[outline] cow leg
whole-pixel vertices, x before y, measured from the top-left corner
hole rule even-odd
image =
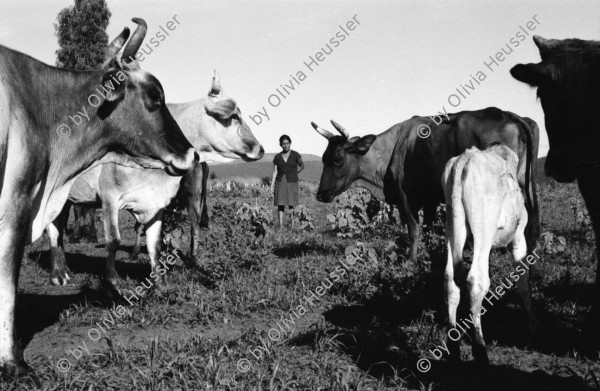
[[[184,177],[183,186],[183,192],[186,197],[186,205],[191,224],[190,235],[190,245],[184,258],[188,266],[194,266],[198,251],[198,247],[200,242],[200,233],[202,229],[208,229],[207,196],[207,181],[209,174],[209,166],[204,162],[199,164]]]
[[[596,297],[593,305],[591,317],[591,322],[600,324],[600,168],[595,167],[585,167],[585,169],[580,169],[577,176],[577,180],[579,188],[591,218],[595,236],[596,244],[597,265],[596,276]],[[597,333],[597,328],[595,332]]]
[[[197,214],[195,206],[190,202],[188,205],[188,215],[190,219],[190,243],[189,248],[185,256],[186,263],[190,266],[194,264],[195,260],[198,250],[198,245],[200,241],[200,224],[199,217]]]
[[[408,256],[410,261],[417,262],[418,247],[420,234],[419,229],[419,218],[418,214],[419,208],[415,205],[409,203],[406,195],[403,195],[397,207],[398,207],[401,220],[407,226],[409,238],[409,247]]]
[[[65,286],[70,279],[69,275],[71,272],[66,263],[64,248],[64,232],[69,212],[71,206],[68,201],[63,208],[57,219],[46,228],[46,232],[50,242],[51,250],[51,284],[56,286],[59,285]]]
[[[26,197],[9,194],[6,184],[2,194],[3,202],[0,206],[0,367],[12,375],[24,374],[30,371],[24,360],[22,352],[17,341],[15,322],[15,309],[19,272],[23,255],[26,238],[30,221],[31,201]],[[10,205],[5,205],[9,199]]]
[[[473,262],[467,278],[467,287],[470,297],[471,311],[470,316],[474,328],[473,353],[475,361],[485,365],[489,365],[489,361],[484,340],[481,323],[481,317],[482,303],[490,287],[489,270],[489,256],[491,249],[491,240],[487,239],[494,234],[493,233],[486,238],[485,233],[480,231],[483,237],[474,237],[474,243]],[[483,228],[490,227],[494,229],[494,225],[486,224]],[[475,227],[472,228],[473,233],[477,232]]]
[[[136,233],[136,240],[132,250],[130,254],[130,258],[134,260],[137,259],[138,256],[140,252],[141,246],[141,239],[144,227],[142,224],[136,221],[134,228],[134,229]]]
[[[191,190],[187,199],[187,210],[190,221],[190,245],[184,258],[188,266],[192,266],[195,262],[195,260],[198,250],[198,245],[200,241],[200,236],[202,213],[202,200],[200,194],[195,194]]]
[[[418,248],[420,237],[420,229],[418,211],[419,211],[417,207],[412,204],[408,209],[410,212],[407,217],[407,222],[409,237],[410,244],[409,255],[409,260],[416,263],[418,259]]]
[[[462,267],[462,261],[463,251],[468,232],[464,212],[459,204],[454,212],[449,210],[447,221],[446,236],[448,256],[445,272],[445,289],[448,314],[449,329],[456,329],[457,324],[456,319],[461,294],[460,287],[464,277]],[[451,337],[449,334],[448,347],[451,359],[457,362],[460,358],[460,340],[453,331]],[[454,339],[455,335],[458,339]]]
[[[89,231],[88,229],[89,234],[88,238],[90,243],[97,243],[98,241],[98,236],[96,226],[96,209],[94,208],[86,208],[86,212],[89,217]]]
[[[530,276],[529,269],[527,269],[526,273],[517,280],[517,291],[523,303],[528,322],[528,327],[533,337],[539,333],[540,325],[534,314],[532,307],[532,300],[530,286]],[[523,209],[521,220],[521,222],[517,228],[514,241],[509,246],[509,248],[512,252],[515,264],[515,268],[521,265],[520,261],[524,261],[527,255],[527,242],[524,230],[525,232],[526,223],[522,223],[527,219],[527,211]]]
[[[424,206],[424,216],[423,225],[428,227],[430,230],[432,226],[436,216],[437,205],[435,203],[431,203]]]
[[[74,219],[73,226],[71,234],[69,238],[70,242],[75,243],[80,241],[82,236],[81,233],[82,228],[81,227],[83,217],[82,215],[82,211],[81,207],[77,205],[73,205],[73,211]]]
[[[113,288],[118,291],[117,284],[117,278],[118,276],[115,267],[115,262],[116,254],[119,248],[120,242],[120,233],[118,227],[118,208],[114,207],[109,202],[105,202],[102,207],[103,211],[103,221],[104,225],[106,246],[108,253],[105,268],[105,274],[104,278],[111,288]]]
[[[146,224],[146,237],[148,253],[150,258],[151,272],[153,272],[157,275],[160,275],[158,268],[161,248],[161,236],[162,220],[163,210],[160,210],[152,220]],[[158,282],[160,283],[160,279]]]

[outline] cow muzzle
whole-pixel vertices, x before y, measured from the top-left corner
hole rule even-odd
[[[544,168],[545,175],[552,178],[561,183],[568,183],[572,182],[576,179],[574,155],[569,153],[559,153],[549,152],[547,156]]]
[[[318,192],[316,197],[319,202],[328,203],[332,202],[333,198],[333,197],[330,196],[332,195],[326,194],[323,192]]]
[[[264,149],[262,145],[257,143],[258,144],[255,144],[251,151],[243,156],[241,158],[245,161],[253,161],[260,160],[264,155]]]

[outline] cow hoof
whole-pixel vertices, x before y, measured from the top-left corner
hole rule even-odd
[[[158,291],[162,291],[166,288],[167,284],[165,276],[164,275],[154,281],[154,286]]]
[[[488,367],[489,367],[490,364],[486,349],[485,347],[477,346],[473,346],[473,351],[472,351],[474,359],[477,365],[483,368]]]
[[[183,254],[185,255],[181,258],[183,262],[185,267],[190,268],[195,268],[197,264],[196,263],[196,256],[194,255],[190,255],[189,251],[187,254]]]
[[[121,290],[119,289],[119,285],[116,277],[105,277],[102,285],[103,289],[106,293],[110,293],[111,297],[115,295],[118,297],[118,296],[122,296]]]
[[[12,378],[19,378],[19,382],[23,385],[27,384],[28,389],[42,390],[42,384],[40,380],[33,370],[25,363],[26,362],[22,360],[16,363],[6,363],[2,365],[2,373]]]
[[[102,292],[105,297],[109,300],[117,300],[124,297],[121,291],[115,283],[107,280],[106,279],[102,285]]]
[[[23,360],[16,362],[8,362],[3,364],[2,366],[5,373],[11,376],[19,376],[32,374],[33,372],[29,366]]]
[[[69,273],[68,269],[64,268],[66,269],[53,270],[51,276],[51,284],[55,286],[63,286],[67,285],[70,279]]]

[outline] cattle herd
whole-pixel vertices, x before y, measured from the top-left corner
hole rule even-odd
[[[15,309],[19,272],[25,246],[41,237],[45,230],[51,242],[52,284],[65,285],[70,278],[63,251],[63,234],[70,205],[101,207],[107,248],[106,281],[118,291],[114,260],[119,243],[118,210],[127,209],[136,217],[138,237],[134,250],[138,250],[142,224],[146,231],[152,274],[157,271],[163,210],[179,192],[184,192],[192,225],[189,257],[196,256],[196,237],[201,227],[206,227],[206,183],[208,168],[205,162],[213,154],[250,161],[260,159],[265,152],[244,121],[236,101],[224,94],[216,71],[208,95],[185,104],[165,104],[162,84],[134,60],[146,33],[146,22],[134,17],[137,28],[131,36],[128,27],[108,46],[102,67],[94,71],[74,71],[58,69],[0,45],[0,365],[9,375],[30,372],[16,338]],[[489,259],[491,248],[508,246],[517,264],[533,251],[540,232],[540,220],[535,177],[539,138],[538,125],[531,119],[492,107],[486,109],[448,114],[441,122],[418,115],[395,125],[380,134],[353,138],[343,126],[331,121],[339,136],[313,123],[315,130],[328,140],[317,201],[329,202],[353,185],[367,188],[375,197],[397,206],[410,238],[409,258],[416,261],[420,233],[419,211],[423,210],[424,223],[432,222],[438,203],[447,203],[446,237],[448,258],[444,276],[449,325],[454,328],[462,285],[468,293],[475,330],[473,354],[477,362],[488,363],[480,318],[481,303],[490,286]],[[549,40],[534,36],[542,62],[513,66],[511,76],[536,88],[544,111],[550,146],[544,172],[562,183],[576,180],[591,216],[597,243],[600,236],[600,131],[596,116],[600,107],[600,42],[574,39]],[[99,85],[106,91],[100,104],[89,115],[89,119],[66,134],[56,130]],[[532,330],[537,325],[533,314],[527,273],[517,283]],[[473,238],[473,260],[469,270],[463,270],[463,248],[469,235]],[[417,130],[424,125],[432,129],[428,137],[422,137]],[[452,358],[458,358],[458,346],[453,345]],[[598,304],[591,313],[598,314]]]

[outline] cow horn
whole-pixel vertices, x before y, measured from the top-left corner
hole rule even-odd
[[[109,44],[105,53],[105,61],[111,60],[120,50],[129,37],[130,31],[128,27],[125,27],[121,33]]]
[[[322,128],[313,122],[311,122],[311,124],[316,131],[324,137],[329,140],[330,138],[334,137],[334,135],[328,131]]]
[[[349,139],[350,136],[347,130],[343,127],[337,123],[333,120],[330,121],[332,124],[344,138]]]
[[[124,50],[122,55],[122,59],[127,63],[131,62],[134,60],[137,53],[145,37],[147,29],[147,24],[143,19],[139,18],[134,18],[131,20],[138,25],[127,45]]]
[[[553,49],[561,44],[561,41],[556,39],[546,39],[540,36],[534,34],[533,38],[534,42],[538,48],[541,52],[546,51],[552,50]]]
[[[213,76],[211,89],[209,93],[210,96],[217,96],[221,93],[221,89],[220,78],[216,70],[214,70],[214,76]]]

